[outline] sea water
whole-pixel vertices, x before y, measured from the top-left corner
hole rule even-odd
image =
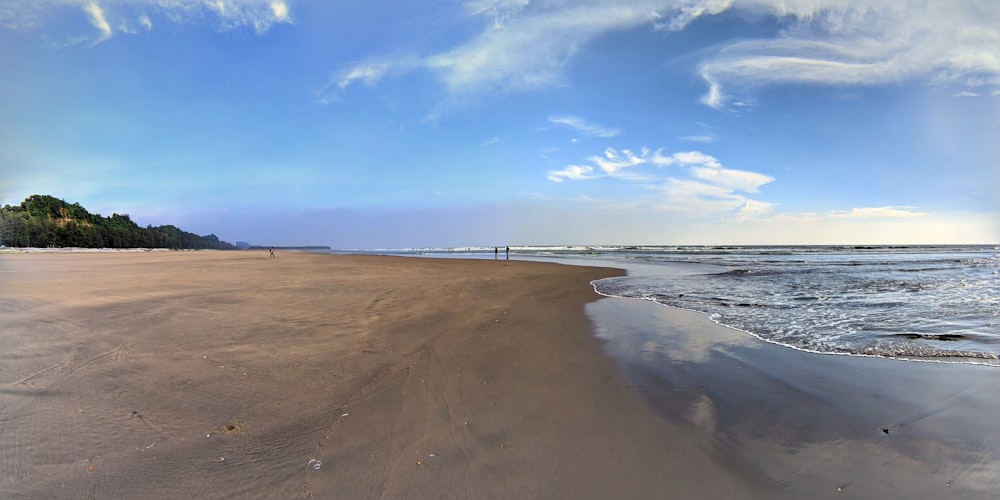
[[[511,247],[514,258],[599,261],[611,267],[620,266],[630,270],[629,276],[595,281],[595,290],[602,295],[650,300],[665,305],[703,312],[716,322],[773,343],[815,352],[947,361],[996,363],[1000,358],[1000,249],[993,245],[967,246],[604,246]],[[493,258],[494,247],[473,247],[457,249],[414,249],[400,253],[427,256]],[[503,246],[498,257],[505,258]]]
[[[995,246],[938,246],[860,247],[827,246],[819,247],[606,247],[585,250],[569,248],[552,252],[579,255],[586,252],[613,260],[663,266],[663,273],[644,265],[644,273],[596,281],[595,290],[607,296],[645,299],[707,314],[713,321],[775,343],[813,352],[976,362],[1000,359],[1000,253]]]

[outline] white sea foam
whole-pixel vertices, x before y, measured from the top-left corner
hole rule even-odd
[[[660,249],[643,257],[638,250],[631,253],[628,259],[657,263],[668,268],[680,263],[704,263],[722,267],[703,273],[671,273],[613,278],[593,282],[596,291],[602,295],[650,300],[665,305],[704,313],[714,322],[772,343],[808,352],[942,362],[1000,365],[1000,348],[998,258],[991,247],[881,247],[877,248],[811,247],[728,247],[721,249]]]

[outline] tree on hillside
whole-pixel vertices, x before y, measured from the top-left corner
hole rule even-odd
[[[134,223],[128,214],[113,213],[109,218],[90,213],[78,203],[68,204],[63,200],[47,195],[31,195],[18,206],[7,205],[0,209],[0,245],[16,247],[157,248],[186,249],[236,249],[233,245],[219,240],[214,234],[202,236],[187,232],[171,225],[143,228]]]

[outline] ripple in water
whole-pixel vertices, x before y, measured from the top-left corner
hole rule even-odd
[[[597,291],[605,295],[648,299],[667,305],[703,312],[718,323],[747,332],[766,340],[805,350],[827,353],[964,361],[1000,359],[1000,258],[993,247],[940,247],[850,248],[838,247],[730,247],[720,251],[702,248],[645,249],[648,255],[629,252],[628,259],[668,265],[695,263],[715,265],[714,270],[688,274],[667,272],[660,278],[653,276],[613,278],[596,282]]]

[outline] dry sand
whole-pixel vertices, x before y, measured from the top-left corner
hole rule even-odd
[[[528,262],[468,261],[281,253],[273,260],[264,252],[160,252],[156,253],[0,254],[0,498],[23,498],[769,498],[783,492],[755,466],[737,456],[717,436],[681,419],[660,419],[624,380],[596,337],[582,308],[597,297],[587,282],[619,271]]]

